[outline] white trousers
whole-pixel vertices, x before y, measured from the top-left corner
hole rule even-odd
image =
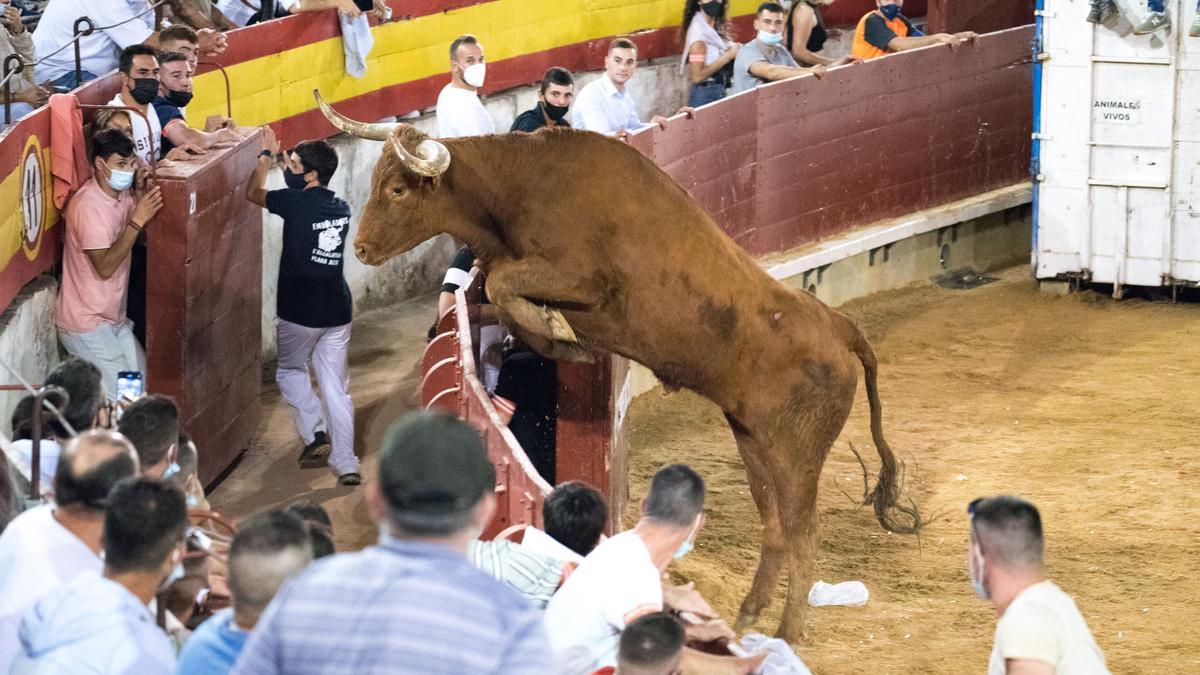
[[[359,471],[359,461],[354,452],[354,408],[349,392],[348,345],[351,333],[351,324],[326,328],[311,328],[276,318],[278,353],[276,379],[284,398],[292,409],[298,433],[305,444],[312,443],[316,431],[325,431],[329,437],[331,448],[329,463],[339,475]],[[320,390],[320,399],[313,388],[309,362]]]
[[[146,363],[144,351],[134,336],[132,321],[127,319],[121,324],[102,323],[91,332],[72,332],[59,327],[57,331],[60,342],[69,354],[93,363],[101,370],[103,387],[107,395],[112,400],[116,399],[116,385],[117,373],[123,371],[134,371],[145,372]]]

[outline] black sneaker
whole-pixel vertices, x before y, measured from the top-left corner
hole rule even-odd
[[[301,468],[319,468],[327,465],[329,455],[331,448],[326,435],[325,431],[317,431],[314,435],[314,440],[304,447],[299,457],[299,463]]]
[[[360,474],[356,472],[350,472],[340,475],[338,478],[339,485],[344,486],[357,486],[361,484],[362,478]]]

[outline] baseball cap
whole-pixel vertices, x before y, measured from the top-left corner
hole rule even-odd
[[[390,507],[396,511],[437,515],[457,513],[474,507],[485,494],[495,488],[495,473],[479,433],[466,423],[450,415],[437,412],[417,412],[405,416],[392,425],[385,438],[379,464],[382,493]]]

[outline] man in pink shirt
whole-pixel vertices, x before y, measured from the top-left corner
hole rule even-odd
[[[102,371],[102,381],[110,398],[116,398],[116,374],[121,371],[144,371],[145,354],[133,335],[132,323],[127,319],[125,303],[129,278],[130,252],[139,234],[163,205],[159,187],[149,183],[135,196],[132,189],[138,163],[132,139],[123,131],[110,129],[98,132],[93,143],[93,178],[82,186],[68,202],[65,213],[66,233],[63,256],[63,271],[56,316],[59,338],[68,353],[94,363]]]

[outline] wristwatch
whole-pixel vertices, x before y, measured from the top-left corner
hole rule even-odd
[[[259,157],[272,158],[273,158],[273,153],[269,150],[264,149],[260,153]]]

